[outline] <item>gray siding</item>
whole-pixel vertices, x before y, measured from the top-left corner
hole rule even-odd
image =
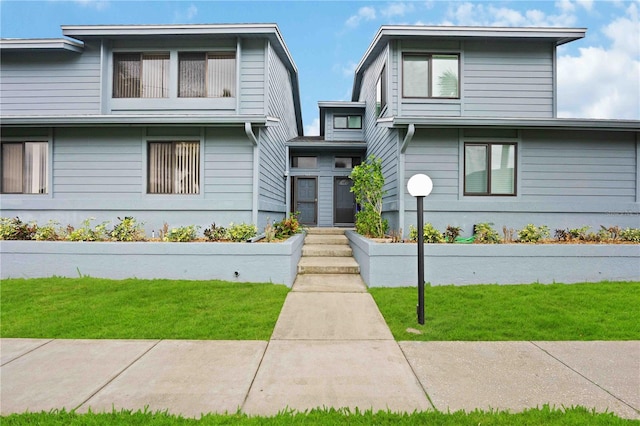
[[[240,68],[240,87],[239,91],[240,99],[240,114],[265,114],[265,86],[266,82],[265,69],[266,51],[265,44],[265,40],[259,39],[246,39],[242,41],[242,46]]]
[[[338,110],[325,109],[325,140],[330,141],[364,141],[364,110],[343,108]],[[334,116],[345,116],[348,115],[362,115],[363,125],[362,129],[334,129]]]
[[[277,125],[260,130],[260,168],[259,207],[261,211],[273,212],[280,216],[284,214],[286,209],[286,196],[284,176],[287,158],[284,143],[288,140],[298,136],[297,131],[291,77],[289,72],[269,45],[268,52],[268,107],[267,114],[280,120]],[[275,215],[272,219],[276,219]]]
[[[367,104],[364,125],[365,138],[368,145],[367,156],[372,155],[382,159],[383,171],[385,182],[384,211],[397,211],[398,207],[397,199],[398,195],[398,180],[399,135],[397,131],[377,126],[376,105],[376,85],[382,69],[385,64],[387,56],[386,48],[364,73],[359,101],[363,101]],[[391,113],[388,108],[382,115],[387,116]],[[392,227],[394,226],[392,219]]]
[[[0,78],[0,109],[3,115],[53,115],[76,114],[100,114],[100,46],[88,42],[83,53],[66,52],[22,53],[3,51]]]
[[[492,40],[491,44],[480,42],[465,42],[462,79],[463,108],[462,115],[467,116],[550,118],[554,116],[553,105],[554,90],[553,75],[554,66],[553,59],[554,48],[550,43],[538,42],[524,42],[512,43]]]

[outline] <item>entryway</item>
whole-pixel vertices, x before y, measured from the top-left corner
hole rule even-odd
[[[355,219],[356,204],[354,194],[350,191],[353,184],[351,179],[347,177],[336,177],[334,180],[334,225],[339,226],[353,226]]]
[[[318,199],[317,192],[317,177],[294,177],[293,184],[293,192],[294,196],[293,209],[300,213],[299,220],[303,225],[313,226],[317,225],[317,205]]]

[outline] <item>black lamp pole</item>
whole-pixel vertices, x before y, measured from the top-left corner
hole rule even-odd
[[[424,325],[425,321],[424,296],[424,237],[423,230],[424,226],[423,221],[423,196],[417,196],[417,210],[418,244],[418,296],[417,315],[419,324]]]

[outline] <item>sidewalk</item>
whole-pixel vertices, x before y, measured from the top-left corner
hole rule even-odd
[[[360,282],[350,279],[341,284],[336,276],[321,280],[299,280],[288,295],[270,341],[78,340],[20,339],[0,339],[0,413],[49,410],[56,408],[101,411],[148,408],[193,417],[209,412],[235,412],[239,409],[248,414],[271,415],[286,408],[300,410],[318,407],[344,407],[392,411],[502,409],[517,411],[546,404],[558,407],[580,405],[613,412],[622,417],[640,420],[640,341],[586,342],[395,342],[374,301]]]

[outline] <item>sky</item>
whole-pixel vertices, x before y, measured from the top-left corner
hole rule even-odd
[[[318,101],[350,100],[355,69],[381,25],[406,25],[568,27],[587,28],[586,38],[558,47],[558,116],[567,118],[640,119],[640,0],[634,0],[450,1],[425,0],[415,1],[294,1],[135,1],[113,0],[0,0],[0,38],[61,38],[60,25],[133,24],[277,23],[298,69],[305,135],[318,135]]]

